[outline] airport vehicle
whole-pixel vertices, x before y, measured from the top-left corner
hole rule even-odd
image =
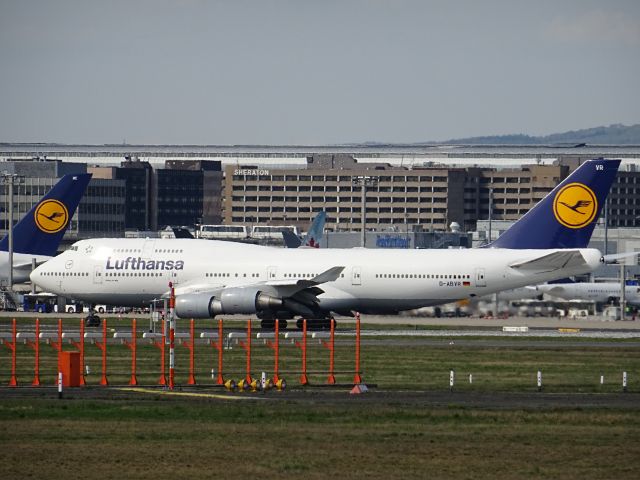
[[[200,225],[199,229],[196,232],[196,238],[215,240],[244,240],[249,236],[247,227],[242,225]]]
[[[293,226],[280,226],[260,225],[256,225],[252,227],[250,235],[252,239],[259,240],[266,240],[273,241],[280,240],[284,231],[289,231],[297,236],[298,232],[297,227]]]
[[[606,259],[597,249],[586,248],[601,209],[618,169],[620,160],[587,160],[492,244],[485,248],[436,250],[348,249],[290,249],[231,242],[172,239],[91,239],[78,241],[67,251],[36,269],[31,275],[32,281],[46,290],[92,303],[114,303],[120,305],[143,306],[167,293],[170,281],[175,287],[177,314],[183,318],[207,318],[222,314],[254,314],[261,318],[263,327],[272,326],[275,318],[285,320],[301,316],[325,326],[333,313],[348,314],[354,311],[383,314],[447,303],[593,271]]]
[[[326,216],[326,211],[320,211],[314,218],[308,231],[302,239],[292,231],[283,229],[282,234],[285,245],[288,248],[308,247],[319,248],[320,246],[320,242],[323,236]]]
[[[621,287],[620,282],[584,282],[580,283],[564,283],[539,285],[536,288],[538,292],[547,294],[553,297],[560,298],[566,300],[581,300],[592,301],[598,303],[612,303],[621,299]],[[636,284],[627,284],[625,287],[625,300],[627,304],[636,305],[640,305],[640,287]]]
[[[91,174],[72,174],[63,176],[53,188],[13,227],[13,280],[15,284],[27,281],[32,268],[32,258],[38,265],[48,260],[55,255],[65,232],[68,227],[78,205],[92,176]],[[9,244],[7,235],[0,243],[0,284],[7,284],[9,276]]]
[[[55,307],[57,303],[57,295],[50,293],[42,292],[44,293],[28,293],[23,295],[22,308],[24,312],[50,313],[55,311]]]

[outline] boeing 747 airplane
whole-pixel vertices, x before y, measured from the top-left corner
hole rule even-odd
[[[92,176],[91,174],[72,174],[63,176],[53,188],[13,227],[13,282],[18,283],[28,281],[32,266],[32,258],[39,264],[50,259],[56,254],[62,238],[68,227],[78,205]],[[7,235],[0,243],[0,284],[7,284],[9,276],[9,244]]]
[[[148,305],[151,300],[167,294],[170,281],[176,286],[176,311],[180,318],[209,318],[224,314],[254,314],[261,318],[263,328],[271,327],[277,318],[283,321],[297,317],[313,319],[323,326],[334,313],[348,315],[354,312],[384,314],[445,303],[590,272],[597,268],[603,260],[601,252],[586,247],[619,166],[620,160],[595,159],[585,162],[500,237],[486,248],[445,250],[331,249],[289,249],[219,241],[192,239],[90,239],[77,242],[67,251],[36,269],[31,276],[32,281],[45,290],[86,302],[136,306]]]

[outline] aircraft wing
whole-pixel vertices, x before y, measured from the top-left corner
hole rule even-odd
[[[277,287],[283,286],[288,287],[290,286],[295,287],[306,288],[320,284],[337,280],[345,267],[341,266],[335,266],[316,276],[310,279],[298,279],[269,281],[265,284]]]
[[[271,308],[289,311],[307,318],[312,318],[317,311],[319,304],[318,295],[325,293],[318,285],[337,280],[340,276],[345,266],[335,266],[310,279],[304,278],[295,278],[262,282],[258,282],[222,285],[218,284],[196,283],[184,285],[176,289],[178,315],[182,316],[181,310],[187,315],[191,314],[191,302],[198,301],[195,296],[202,295],[219,299],[223,304],[249,300],[253,302],[263,301]],[[182,305],[186,306],[183,310]]]
[[[587,263],[579,250],[565,250],[558,251],[533,259],[515,263],[509,267],[522,271],[528,272],[532,271],[543,272],[551,272],[559,269],[576,267]]]

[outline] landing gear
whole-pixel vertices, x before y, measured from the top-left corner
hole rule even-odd
[[[100,317],[96,314],[92,312],[85,319],[85,326],[88,327],[99,327],[101,323]]]
[[[330,330],[331,326],[331,318],[318,318],[316,319],[307,319],[307,330],[313,330],[317,331],[320,330]],[[303,319],[298,319],[296,323],[297,328],[301,330],[303,329]],[[337,324],[334,319],[334,329]]]
[[[275,319],[262,319],[261,322],[261,328],[264,330],[274,330],[275,328]],[[279,320],[278,322],[279,326],[279,330],[283,330],[287,328],[288,323],[286,319],[284,320]]]

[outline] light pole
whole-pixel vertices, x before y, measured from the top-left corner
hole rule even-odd
[[[378,184],[378,177],[368,176],[358,176],[352,179],[352,186],[361,186],[361,247],[365,248],[366,238],[366,188],[369,186],[374,186]]]
[[[489,197],[488,218],[488,239],[487,244],[490,244],[492,240],[492,221],[493,199],[493,190],[491,187],[489,190]]]
[[[2,176],[4,184],[8,185],[8,192],[7,196],[9,205],[8,212],[8,263],[9,267],[8,286],[9,291],[13,291],[13,187],[17,180],[22,177],[16,174],[11,174],[3,172]]]

